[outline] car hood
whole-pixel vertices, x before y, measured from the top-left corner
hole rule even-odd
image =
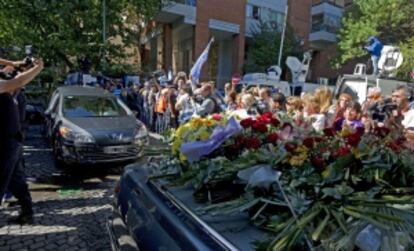
[[[87,130],[88,132],[92,132],[95,130],[108,130],[129,129],[133,129],[137,126],[136,119],[130,116],[125,116],[121,117],[95,117],[73,118],[65,118],[70,122],[83,129]]]
[[[86,131],[92,135],[98,145],[104,145],[123,144],[132,142],[134,138],[134,134],[137,127],[137,123],[135,118],[131,116],[126,116],[124,117],[98,117],[76,118],[66,118],[69,122]]]

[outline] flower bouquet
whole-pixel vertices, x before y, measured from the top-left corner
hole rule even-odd
[[[338,133],[333,129],[325,129],[323,133],[317,133],[288,120],[277,119],[268,113],[255,118],[250,118],[239,121],[241,129],[225,135],[224,139],[213,139],[217,128],[224,132],[231,119],[222,117],[218,119],[208,118],[201,122],[191,121],[178,129],[174,138],[171,158],[179,158],[180,168],[176,169],[176,179],[185,182],[191,182],[195,189],[195,196],[202,194],[203,199],[209,201],[211,205],[200,210],[200,213],[221,214],[230,214],[247,211],[251,217],[251,223],[269,232],[268,242],[257,244],[258,249],[277,250],[353,250],[357,248],[361,250],[406,250],[414,244],[414,155],[410,149],[405,148],[401,139],[394,139],[387,128],[377,128],[372,134],[364,134],[363,129],[353,130],[346,128]],[[192,142],[210,140],[220,144],[215,144],[215,151],[221,154],[211,156],[207,153],[189,164],[186,159],[191,158],[187,152],[182,153],[183,145]],[[228,192],[224,195],[211,193],[218,187]],[[211,122],[215,125],[207,126]]]

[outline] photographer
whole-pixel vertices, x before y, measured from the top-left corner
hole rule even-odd
[[[201,98],[201,102],[196,108],[196,113],[198,116],[205,117],[214,113],[218,113],[219,112],[219,108],[217,102],[213,97],[212,94],[213,88],[211,84],[207,83],[207,84],[202,85],[202,87],[197,90],[195,94],[200,96]]]
[[[408,125],[405,121],[410,121],[412,120],[411,116],[412,116],[410,99],[411,97],[411,91],[409,87],[402,85],[403,86],[399,86],[393,91],[392,96],[392,101],[394,105],[395,103],[396,108],[393,112],[393,116],[391,118],[389,122],[393,124],[395,126],[400,129],[407,129]]]
[[[17,198],[22,210],[19,216],[11,222],[23,224],[26,223],[31,223],[33,219],[32,200],[25,180],[22,162],[22,147],[21,142],[22,138],[21,123],[19,116],[18,104],[15,98],[16,92],[26,85],[38,75],[43,68],[43,64],[42,60],[33,62],[33,67],[28,69],[24,69],[12,79],[4,80],[0,79],[0,119],[2,122],[0,125],[0,198],[3,198],[6,188]],[[7,67],[13,67],[7,70],[14,71],[17,67],[21,68],[22,62],[13,62],[1,59],[0,64],[4,64]]]
[[[383,45],[376,37],[372,36],[368,38],[367,45],[363,47],[366,50],[370,53],[372,62],[373,70],[373,75],[378,75],[379,72],[378,67],[378,62],[381,56],[382,48],[383,50]]]

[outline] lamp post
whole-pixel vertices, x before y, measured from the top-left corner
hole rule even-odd
[[[288,10],[288,4],[286,5],[285,14],[284,23],[283,27],[281,40],[279,52],[278,62],[278,66],[281,67],[281,62],[283,50],[285,35],[286,26],[287,22]]]

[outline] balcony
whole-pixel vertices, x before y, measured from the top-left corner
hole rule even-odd
[[[159,13],[156,15],[155,20],[161,23],[174,23],[178,21],[182,21],[184,23],[194,25],[196,18],[196,0],[178,0],[170,1],[172,0],[163,1],[162,7]]]
[[[341,26],[341,22],[344,10],[343,11],[343,7],[339,6],[336,2],[326,0],[324,1],[320,1],[312,7],[311,14],[312,12],[312,25],[311,32],[309,38],[310,44],[314,49],[322,48],[336,42],[336,37],[337,33]]]

